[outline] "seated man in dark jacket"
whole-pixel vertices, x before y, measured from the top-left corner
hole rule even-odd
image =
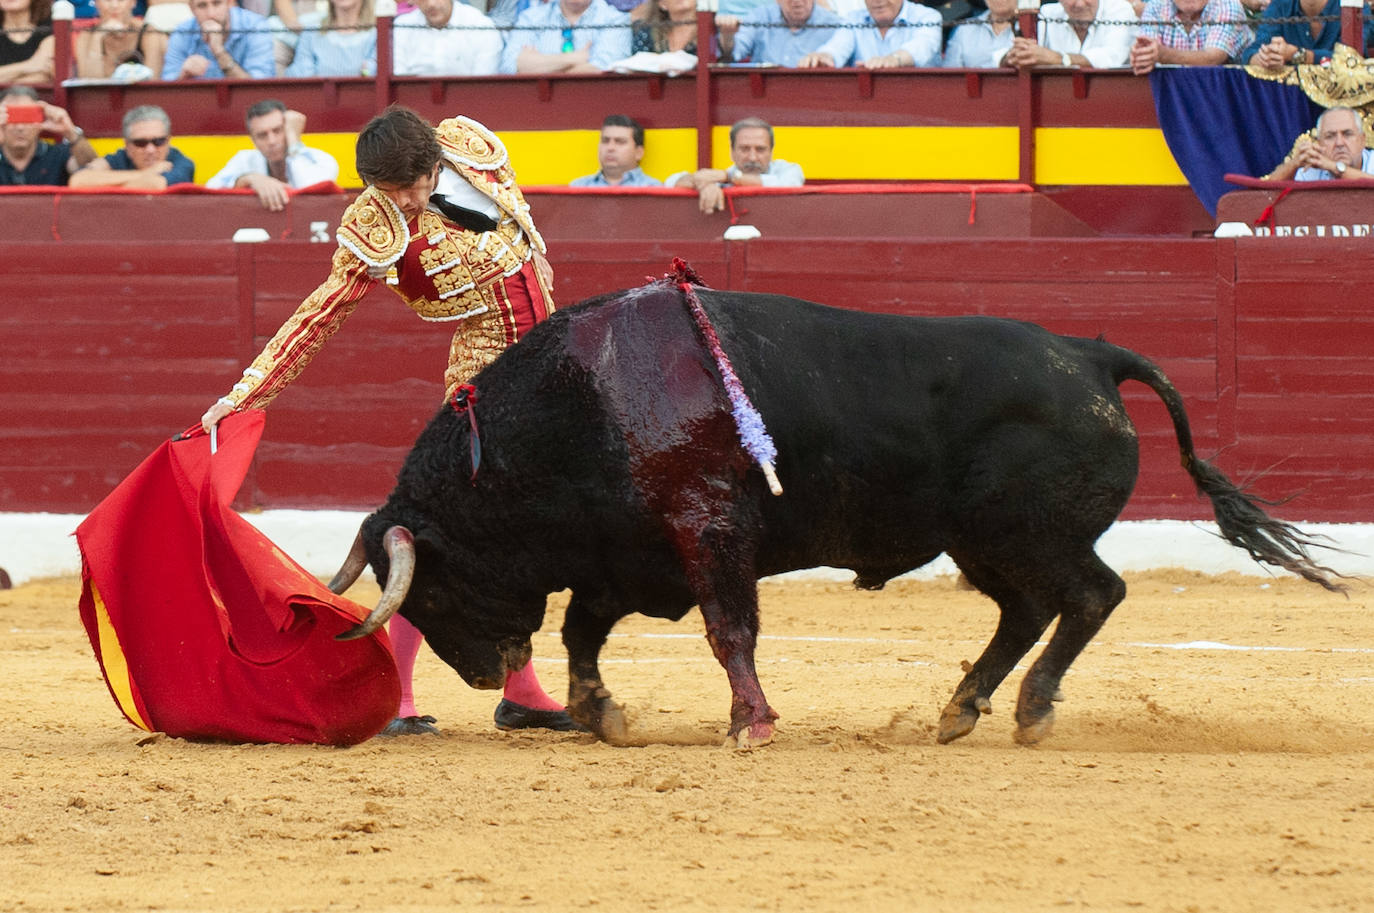
[[[171,144],[171,128],[169,116],[159,106],[146,105],[133,108],[123,117],[122,130],[125,147],[95,160],[71,176],[70,187],[121,187],[158,190],[173,184],[190,183],[194,180],[194,163]]]

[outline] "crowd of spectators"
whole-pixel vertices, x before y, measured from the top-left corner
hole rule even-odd
[[[728,0],[716,16],[713,56],[726,65],[796,67],[1129,68],[1142,75],[1159,65],[1211,65],[1234,62],[1269,68],[1327,61],[1341,32],[1340,0],[1056,0],[1040,7],[1036,36],[1023,36],[1013,0],[925,0]],[[375,0],[76,0],[78,23],[72,50],[75,76],[91,79],[199,79],[376,75]],[[401,0],[394,23],[394,74],[452,76],[599,72],[627,67],[632,55],[697,53],[696,0]],[[55,73],[50,0],[0,0],[0,84],[51,84]],[[1374,46],[1374,16],[1366,15],[1365,42]]]
[[[1022,35],[1016,0],[970,0],[977,5],[891,0],[721,0],[712,52],[723,65],[794,67],[1125,68],[1144,76],[1160,65],[1206,66],[1237,62],[1270,69],[1327,61],[1341,33],[1340,0],[1057,0],[1039,8],[1035,36]],[[75,75],[83,79],[190,79],[373,76],[378,68],[375,0],[73,0],[80,19],[71,50]],[[559,74],[609,71],[632,55],[697,53],[697,0],[410,0],[394,18],[394,73],[403,76],[474,76],[501,73]],[[171,145],[171,124],[163,110],[145,105],[128,112],[122,126],[124,149],[97,158],[64,110],[40,103],[42,123],[10,123],[0,111],[0,183],[52,182],[88,186],[157,188],[190,180],[193,163]],[[277,101],[250,109],[247,126],[254,148],[237,154],[206,186],[251,188],[270,210],[284,206],[289,188],[335,179],[339,167],[327,154],[302,145],[303,118]],[[0,82],[16,105],[28,106],[23,86],[51,83],[55,75],[51,0],[0,0]],[[734,184],[801,184],[800,168],[772,157],[773,135],[768,123],[744,121],[731,130],[732,167],[674,174],[663,183],[697,190],[703,212],[721,209],[724,187]],[[644,128],[626,116],[613,114],[602,126],[598,148],[599,171],[574,183],[592,186],[642,186],[658,183],[638,168],[644,153]],[[1295,170],[1340,162],[1314,144],[1293,160]],[[1365,43],[1374,48],[1374,16],[1365,15]]]

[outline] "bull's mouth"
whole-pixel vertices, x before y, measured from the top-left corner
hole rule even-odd
[[[481,690],[496,690],[504,688],[507,679],[511,674],[519,671],[529,664],[532,658],[532,647],[528,638],[508,638],[497,643],[495,662],[482,671],[469,675],[463,674],[462,677],[469,686]]]
[[[529,664],[532,658],[532,645],[529,638],[506,638],[498,643],[498,650],[505,666],[505,673],[517,672]]]

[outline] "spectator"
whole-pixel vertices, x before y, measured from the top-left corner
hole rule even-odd
[[[904,0],[865,0],[866,12],[851,15],[847,20],[850,27],[840,29],[817,50],[802,57],[798,63],[799,68],[859,66],[871,69],[899,67],[931,67],[939,64],[942,41],[942,15],[929,7]]]
[[[696,0],[650,0],[643,7],[645,12],[640,20],[633,22],[631,29],[631,53],[647,52],[654,53],[682,52],[695,55],[697,50]]]
[[[1318,119],[1315,130],[1317,140],[1313,143],[1309,133],[1300,136],[1288,158],[1263,179],[1271,180],[1317,181],[1355,179],[1374,179],[1374,152],[1365,147],[1364,127],[1359,113],[1349,107],[1340,106],[1327,109]]]
[[[643,127],[629,116],[613,114],[606,117],[602,125],[598,147],[599,172],[571,180],[571,187],[632,187],[661,186],[661,182],[645,174],[639,167],[645,152]]]
[[[613,63],[629,56],[631,42],[628,16],[611,6],[604,0],[549,0],[543,3],[535,3],[518,15],[513,29],[507,36],[500,68],[501,73],[572,73],[605,71]]]
[[[147,0],[144,20],[153,28],[170,35],[175,29],[193,16],[188,2],[184,0]]]
[[[124,115],[122,123],[124,148],[95,159],[72,175],[70,182],[71,187],[122,187],[155,190],[165,189],[168,185],[193,182],[195,166],[191,160],[171,145],[171,122],[165,111],[157,106],[145,105],[133,108]]]
[[[788,67],[797,67],[803,57],[819,48],[836,34],[835,27],[842,24],[840,17],[826,7],[816,5],[815,0],[779,0],[756,9],[745,17],[718,15],[716,21],[723,58]]]
[[[5,0],[0,5],[0,25],[4,26],[0,34],[0,84],[52,84],[54,77],[54,42],[51,25],[51,12],[52,0]]]
[[[293,61],[301,32],[319,28],[325,17],[319,12],[315,0],[273,0],[271,13],[267,18],[268,27],[273,36],[274,58],[277,75],[284,75]]]
[[[193,16],[176,27],[170,36],[161,74],[164,80],[211,78],[269,78],[275,75],[272,38],[264,17],[233,5],[232,0],[191,0],[190,7]]]
[[[16,85],[6,88],[0,96],[0,185],[67,185],[71,172],[93,160],[96,154],[82,130],[74,125],[66,110],[40,101],[35,90],[27,86]],[[10,106],[39,107],[43,118],[41,122],[10,122]],[[40,135],[45,132],[63,137],[53,144],[40,139]]]
[[[1037,41],[1017,36],[997,65],[1019,68],[1042,66],[1069,67],[1084,66],[1102,69],[1125,67],[1129,64],[1138,18],[1135,10],[1127,0],[1064,0],[1041,7]]]
[[[700,212],[710,213],[722,210],[725,204],[723,187],[728,185],[784,187],[800,187],[805,182],[801,166],[773,157],[774,138],[772,127],[761,118],[747,118],[733,124],[730,133],[732,166],[725,170],[708,168],[674,174],[665,181],[666,186],[689,187],[698,190]]]
[[[1171,64],[1213,66],[1228,63],[1244,50],[1250,37],[1241,0],[1149,0],[1141,17],[1142,22],[1130,55],[1132,71],[1137,75],[1147,75],[1158,63]]]
[[[143,64],[153,74],[161,74],[167,43],[167,35],[153,28],[142,19],[133,15],[135,0],[94,0],[99,19],[94,27],[78,32],[75,39],[74,55],[77,76],[83,78],[108,79],[115,73],[116,68],[127,63]]]
[[[1254,40],[1240,55],[1241,62],[1267,69],[1277,69],[1290,64],[1308,64],[1321,63],[1330,59],[1334,46],[1341,36],[1341,0],[1273,0],[1264,11]],[[1374,42],[1374,18],[1365,12],[1363,38],[1366,47]]]
[[[953,29],[945,53],[943,66],[953,68],[995,68],[999,59],[1010,49],[1013,39],[1019,34],[1017,0],[988,0],[988,8],[978,16]]]
[[[377,40],[373,0],[329,0],[329,9],[317,29],[306,29],[299,36],[292,61],[285,74],[290,77],[349,76],[374,76],[376,72],[376,48]]]
[[[416,8],[396,18],[394,33],[394,74],[399,75],[494,75],[499,67],[503,45],[502,38],[493,21],[462,0],[417,0]]]
[[[256,103],[248,109],[246,117],[247,130],[255,148],[238,152],[205,185],[210,189],[250,188],[254,190],[263,206],[270,211],[281,211],[289,199],[288,190],[336,180],[339,172],[339,165],[328,153],[302,145],[306,115],[288,110],[282,101],[268,99]]]

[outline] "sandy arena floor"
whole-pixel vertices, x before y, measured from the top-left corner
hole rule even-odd
[[[1349,600],[1296,581],[1178,571],[1128,575],[1129,597],[1066,677],[1055,733],[1038,749],[1013,745],[1011,713],[1021,672],[1013,673],[975,733],[950,747],[935,744],[935,723],[967,660],[975,659],[996,623],[992,603],[945,578],[866,593],[831,583],[766,583],[761,592],[765,636],[758,661],[765,690],[781,717],[776,743],[752,754],[720,749],[729,700],[725,677],[709,653],[696,612],[679,624],[635,618],[624,623],[604,653],[606,682],[627,707],[644,747],[610,748],[579,734],[497,733],[490,723],[496,695],[472,691],[426,650],[416,677],[422,711],[438,716],[443,735],[375,741],[353,748],[197,744],[147,735],[124,722],[109,697],[78,618],[76,580],[43,581],[0,593],[0,648],[6,706],[0,717],[0,911],[570,910],[1021,911],[1069,908],[1166,911],[1374,910],[1374,591],[1357,583]],[[557,694],[566,686],[557,598],[534,648],[544,683]],[[360,584],[351,595],[367,603],[376,591]]]

